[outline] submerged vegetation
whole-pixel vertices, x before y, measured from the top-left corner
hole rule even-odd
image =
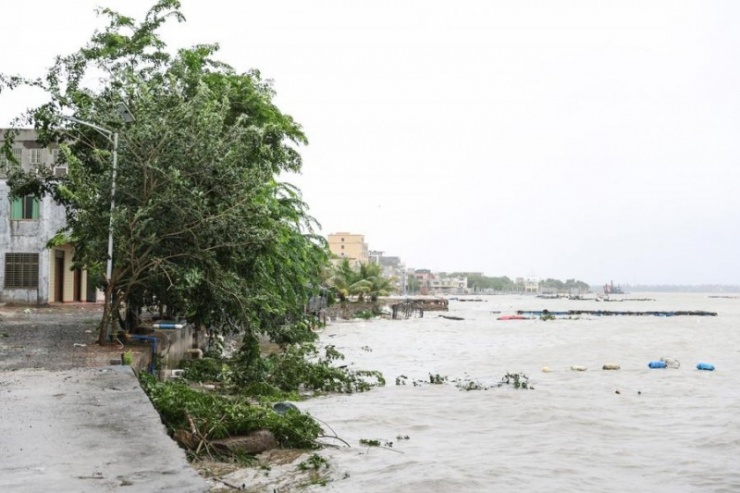
[[[140,373],[142,385],[170,431],[180,443],[187,446],[196,455],[201,453],[216,456],[224,455],[221,450],[214,448],[213,443],[219,439],[245,435],[258,430],[268,430],[273,434],[279,446],[311,449],[318,447],[316,440],[322,431],[320,425],[307,415],[295,410],[290,410],[281,414],[267,406],[256,405],[246,397],[205,392],[191,388],[187,382],[160,382],[145,373]]]
[[[184,361],[182,365],[185,370],[182,381],[159,382],[149,375],[141,374],[142,385],[173,436],[195,456],[238,457],[233,444],[223,447],[219,439],[247,436],[253,432],[266,431],[274,438],[276,446],[311,449],[320,447],[318,439],[325,435],[321,425],[309,415],[302,413],[295,405],[278,402],[287,400],[300,401],[302,392],[310,394],[332,392],[350,393],[367,391],[376,386],[386,384],[381,373],[374,371],[353,370],[333,364],[344,357],[332,346],[325,347],[322,356],[313,344],[292,345],[280,351],[252,360],[245,360],[239,352],[232,358],[223,358],[213,355],[202,359]],[[247,454],[263,451],[249,443],[246,449],[238,449]],[[202,391],[204,384],[213,390],[209,392]]]

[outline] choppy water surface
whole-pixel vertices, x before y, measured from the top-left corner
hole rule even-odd
[[[353,448],[326,449],[320,453],[330,458],[336,480],[315,491],[399,492],[514,491],[740,491],[740,299],[718,299],[703,295],[639,295],[656,301],[609,302],[553,300],[511,296],[485,297],[483,302],[450,301],[450,314],[466,318],[462,321],[446,320],[429,311],[422,320],[333,323],[321,335],[323,344],[334,344],[355,368],[382,370],[389,385],[363,394],[323,397],[300,403],[301,407],[328,424]],[[703,310],[719,312],[718,317],[586,317],[576,320],[499,321],[493,312],[512,313],[519,308],[557,310],[580,309],[639,310]],[[507,372],[524,372],[536,390],[527,391],[504,387],[483,391],[460,391],[454,384],[413,387],[410,380],[428,378],[430,373],[494,384]],[[681,361],[681,369],[650,370],[647,362],[668,355]],[[394,442],[392,450],[359,446],[362,438]],[[696,371],[695,364],[704,361],[716,364],[716,372]],[[620,371],[601,371],[604,363],[620,363]],[[409,378],[409,386],[395,386],[395,378],[403,374]],[[570,371],[570,365],[588,366],[587,372]]]

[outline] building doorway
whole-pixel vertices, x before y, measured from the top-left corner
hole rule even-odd
[[[64,252],[59,250],[55,250],[55,266],[54,273],[55,277],[54,288],[54,293],[53,302],[63,302],[64,290]]]
[[[82,302],[82,270],[78,268],[74,270],[73,298],[73,301],[78,302]]]

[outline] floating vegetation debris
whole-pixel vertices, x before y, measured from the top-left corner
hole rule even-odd
[[[374,447],[393,448],[394,442],[388,440],[368,439],[360,439],[359,442],[362,445],[370,447]]]
[[[437,385],[441,385],[447,382],[448,378],[446,376],[442,376],[438,374],[436,374],[432,375],[430,372],[429,376],[429,380],[431,384]]]
[[[535,390],[529,383],[529,377],[522,373],[508,373],[501,379],[501,385],[510,385],[517,389],[524,389]]]
[[[360,439],[359,442],[362,445],[379,447],[381,444],[380,440],[374,439]]]
[[[298,464],[298,469],[302,471],[313,470],[318,470],[322,468],[327,469],[329,468],[329,464],[327,460],[323,457],[319,455],[314,453],[307,459]]]
[[[516,389],[525,389],[534,390],[534,388],[529,382],[529,377],[522,373],[507,373],[501,380],[491,384],[487,384],[475,379],[469,378],[470,377],[450,379],[449,377],[430,373],[428,379],[415,379],[410,381],[414,387],[419,387],[427,385],[436,385],[453,384],[459,389],[464,391],[487,390],[508,385]],[[405,375],[398,375],[395,380],[397,386],[404,385],[408,385],[409,377]]]
[[[330,465],[325,458],[317,454],[312,454],[309,458],[298,464],[297,469],[300,471],[308,472],[309,476],[309,481],[301,486],[306,487],[313,485],[326,486],[330,480],[329,476],[322,475],[321,470],[329,470]]]

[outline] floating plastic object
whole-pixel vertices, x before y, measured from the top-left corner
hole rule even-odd
[[[698,370],[713,371],[715,370],[715,366],[709,363],[700,362],[702,363],[698,363],[696,367]]]
[[[545,366],[546,367],[543,367],[541,371],[545,373],[547,373],[551,372],[551,369],[549,367]]]
[[[618,364],[611,363],[607,364],[604,364],[602,368],[604,370],[618,370],[620,369],[620,365]]]
[[[158,322],[151,325],[156,329],[181,329],[185,327],[185,323],[171,322]]]
[[[651,361],[648,363],[648,367],[652,369],[657,369],[664,368],[668,367],[665,361]]]
[[[665,362],[667,367],[676,369],[680,368],[680,362],[676,359],[671,357],[665,356],[660,358],[660,361]]]
[[[573,371],[587,371],[587,367],[578,365],[574,365],[569,368]]]

